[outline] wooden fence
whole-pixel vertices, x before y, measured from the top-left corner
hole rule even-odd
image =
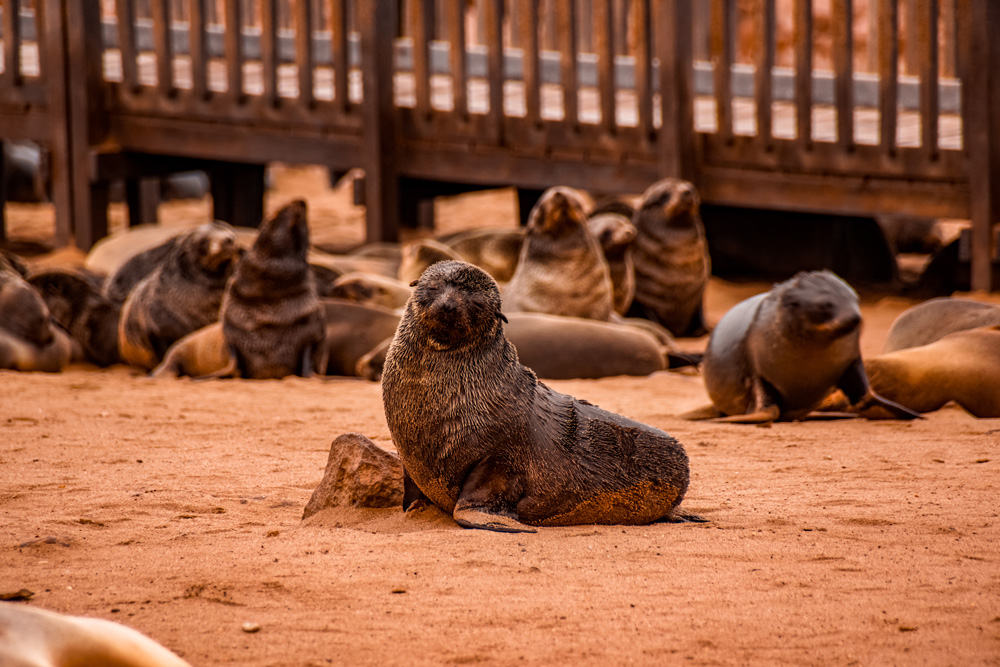
[[[997,251],[993,227],[1000,217],[1000,24],[1000,3],[993,0],[840,0],[827,16],[809,0],[421,0],[2,0],[3,69],[0,75],[0,139],[36,140],[50,149],[58,240],[88,247],[107,232],[107,192],[110,179],[126,178],[132,222],[154,217],[144,178],[196,167],[210,172],[216,217],[243,224],[257,222],[262,210],[264,165],[273,161],[321,164],[340,171],[363,167],[368,239],[396,239],[400,217],[412,217],[408,183],[418,182],[426,195],[454,183],[466,187],[509,185],[534,190],[561,183],[605,193],[635,193],[665,175],[694,180],[708,203],[791,210],[867,215],[888,212],[971,219],[972,286],[989,290]]]

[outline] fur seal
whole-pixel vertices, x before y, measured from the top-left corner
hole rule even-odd
[[[309,251],[309,231],[306,216],[306,202],[297,199],[284,207],[262,224],[255,242],[238,264],[223,297],[220,315],[224,336],[230,347],[241,377],[261,379],[320,373],[326,368],[325,318],[307,258]]]
[[[112,274],[108,277],[103,286],[103,295],[119,305],[123,304],[134,287],[163,263],[173,250],[178,240],[179,236],[174,236],[160,244],[138,253],[128,259]]]
[[[40,271],[31,275],[28,280],[39,292],[46,303],[51,315],[60,326],[67,331],[80,346],[85,358],[92,363],[104,367],[121,362],[118,346],[118,331],[121,309],[121,305],[103,296],[99,285],[84,272],[72,269],[57,269],[53,268]]]
[[[185,335],[217,320],[225,288],[239,254],[236,236],[226,223],[209,223],[198,227],[177,239],[162,263],[132,289],[122,308],[119,326],[119,351],[123,361],[150,370],[159,363],[170,346]]]
[[[943,297],[929,300],[910,308],[899,315],[891,325],[882,349],[883,353],[926,345],[954,332],[985,326],[1000,325],[1000,306],[967,299]]]
[[[688,458],[682,445],[668,434],[550,389],[519,361],[515,349],[503,333],[500,293],[494,280],[483,270],[463,262],[448,261],[431,266],[418,282],[388,352],[381,385],[388,427],[404,465],[404,509],[421,499],[431,501],[465,527],[511,532],[535,532],[531,526],[594,524],[643,524],[662,519],[684,520],[675,512],[689,484]]]
[[[413,290],[405,283],[394,278],[361,272],[353,272],[341,276],[333,282],[328,294],[322,295],[330,298],[354,301],[359,303],[379,306],[392,309],[403,308]]]
[[[418,280],[426,268],[437,262],[451,260],[460,260],[464,259],[456,251],[441,243],[432,239],[423,239],[405,244],[402,249],[400,263],[397,277],[401,282],[408,283]]]
[[[849,285],[829,271],[799,272],[792,279],[776,285],[768,292],[754,296],[736,305],[723,316],[709,338],[702,365],[705,386],[714,408],[689,413],[686,418],[706,418],[727,415],[720,420],[736,423],[760,423],[804,418],[835,388],[840,388],[855,406],[882,405],[894,413],[897,418],[915,418],[919,415],[878,395],[870,387],[860,355],[859,340],[862,321],[857,295]]]
[[[217,321],[188,334],[177,341],[167,350],[163,360],[149,375],[154,378],[188,376],[199,378],[227,377],[235,374],[236,364],[230,347],[223,334],[222,323]]]
[[[614,309],[617,314],[624,315],[629,309],[635,296],[635,272],[631,246],[637,234],[637,230],[628,217],[615,212],[599,212],[588,217],[587,225],[592,234],[597,238],[609,267],[609,272],[613,288],[613,299]]]
[[[130,259],[142,253],[167,243],[171,239],[189,230],[168,227],[158,224],[141,224],[112,234],[97,241],[88,253],[84,261],[84,268],[98,274],[109,276],[113,275]]]
[[[325,371],[327,375],[356,376],[359,360],[383,342],[392,338],[400,320],[400,315],[394,310],[337,299],[323,299],[326,321],[326,347],[328,354],[328,361]]]
[[[516,269],[525,236],[524,229],[488,229],[483,228],[466,230],[444,237],[438,238],[439,241],[456,251],[461,258],[485,270],[496,280],[501,283],[510,281]]]
[[[76,351],[71,339],[59,326],[54,324],[47,306],[38,291],[31,285],[4,259],[0,256],[0,369],[10,369],[24,371],[59,372],[70,363]]]
[[[636,287],[630,315],[648,318],[661,324],[678,337],[695,337],[706,333],[703,314],[703,296],[711,271],[711,266],[705,232],[699,213],[700,199],[694,186],[689,182],[677,179],[664,179],[650,186],[643,194],[632,221],[638,230],[633,246]]]
[[[0,607],[0,664],[10,667],[70,667],[78,665],[102,665],[120,667],[191,667],[188,663],[152,639],[129,627],[103,619],[66,615],[43,609],[4,602]]]
[[[608,321],[614,312],[613,287],[607,262],[597,240],[586,226],[586,199],[573,188],[555,187],[546,191],[530,213],[525,239],[514,275],[503,291],[505,312],[538,312]]]

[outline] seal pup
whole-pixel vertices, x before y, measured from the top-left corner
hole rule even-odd
[[[262,224],[254,244],[238,264],[223,298],[220,315],[225,338],[231,347],[240,375],[245,378],[263,379],[299,375],[306,377],[323,372],[326,366],[325,327],[324,311],[317,295],[315,280],[308,263],[309,237],[305,200],[296,200],[282,208]]]
[[[911,419],[919,415],[878,395],[870,388],[861,357],[859,343],[862,320],[857,294],[848,284],[829,271],[799,272],[792,279],[776,285],[768,292],[754,296],[736,305],[723,316],[709,338],[702,365],[702,373],[712,406],[688,413],[685,417],[691,419],[725,416],[718,420],[736,423],[765,423],[777,420],[794,420],[804,418],[835,388],[840,388],[855,406],[883,405],[898,418]]]
[[[703,312],[703,295],[712,269],[704,229],[699,213],[700,199],[694,186],[689,182],[677,179],[664,179],[650,186],[642,196],[633,218],[638,233],[633,244],[636,289],[629,315],[648,318],[661,324],[677,337],[696,337],[706,333]]]
[[[597,212],[590,215],[587,225],[592,234],[597,238],[609,267],[609,272],[613,288],[613,297],[614,311],[619,315],[625,315],[632,303],[635,293],[635,272],[631,246],[637,234],[637,230],[628,217],[615,212]]]
[[[1000,306],[967,299],[942,297],[929,300],[908,309],[899,315],[890,326],[882,351],[886,353],[898,350],[926,345],[954,332],[985,326],[1000,325]]]
[[[52,317],[80,346],[86,360],[96,365],[104,367],[121,362],[118,346],[118,329],[122,304],[114,303],[103,295],[99,285],[89,276],[78,270],[52,268],[33,273],[28,280],[39,292],[46,303]]]
[[[419,280],[388,351],[381,385],[388,426],[404,466],[404,509],[421,500],[429,500],[466,527],[508,532],[535,532],[531,526],[594,524],[643,524],[662,519],[684,520],[676,511],[689,484],[688,458],[682,445],[668,434],[550,389],[519,361],[514,347],[504,335],[500,293],[494,280],[484,270],[463,262],[448,261],[431,266]]]
[[[328,294],[322,295],[331,298],[347,300],[394,309],[402,308],[412,293],[412,289],[408,284],[394,278],[361,272],[352,272],[341,276],[334,281]]]
[[[466,261],[482,268],[500,283],[507,282],[511,279],[516,269],[526,232],[521,228],[481,229],[467,230],[436,239],[454,250]]]
[[[73,344],[70,336],[54,323],[46,304],[36,289],[26,281],[16,269],[0,256],[0,368],[25,371],[59,372],[75,357],[81,354]]]
[[[537,312],[610,321],[614,312],[613,288],[607,261],[597,240],[586,226],[587,202],[582,194],[570,187],[553,187],[546,191],[530,213],[525,239],[514,275],[503,291],[506,312]]]
[[[43,609],[4,602],[0,607],[0,665],[7,667],[70,667],[86,665],[124,667],[191,667],[188,663],[163,646],[132,628],[104,619],[66,615]]]
[[[178,238],[161,264],[132,289],[122,308],[118,335],[119,351],[123,361],[150,370],[159,363],[170,346],[185,335],[217,320],[224,291],[240,253],[234,231],[224,223],[209,223],[198,227]]]

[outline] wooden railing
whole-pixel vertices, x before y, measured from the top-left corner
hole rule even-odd
[[[106,232],[106,190],[110,178],[124,177],[130,185],[132,220],[144,219],[142,178],[192,166],[210,170],[217,217],[245,223],[261,215],[264,164],[275,161],[323,164],[335,170],[363,167],[369,239],[395,239],[406,180],[419,180],[431,195],[434,184],[511,185],[534,190],[561,183],[608,193],[638,192],[664,175],[682,176],[696,182],[706,202],[764,208],[854,214],[893,212],[971,218],[973,286],[989,289],[996,252],[992,228],[1000,215],[1000,39],[1000,3],[990,0],[848,0],[832,3],[832,14],[814,15],[810,0],[325,0],[105,0],[103,9],[89,0],[2,0],[5,67],[0,82],[0,138],[38,140],[51,148],[58,238],[87,247]]]

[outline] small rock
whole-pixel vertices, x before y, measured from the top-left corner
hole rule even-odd
[[[246,633],[255,633],[260,631],[261,627],[258,623],[250,622],[246,622],[242,624],[242,630]]]
[[[401,508],[403,495],[402,466],[399,456],[381,448],[364,435],[357,433],[344,433],[333,441],[323,478],[313,493],[304,510],[303,520],[323,509],[341,506],[381,508],[397,506]]]

